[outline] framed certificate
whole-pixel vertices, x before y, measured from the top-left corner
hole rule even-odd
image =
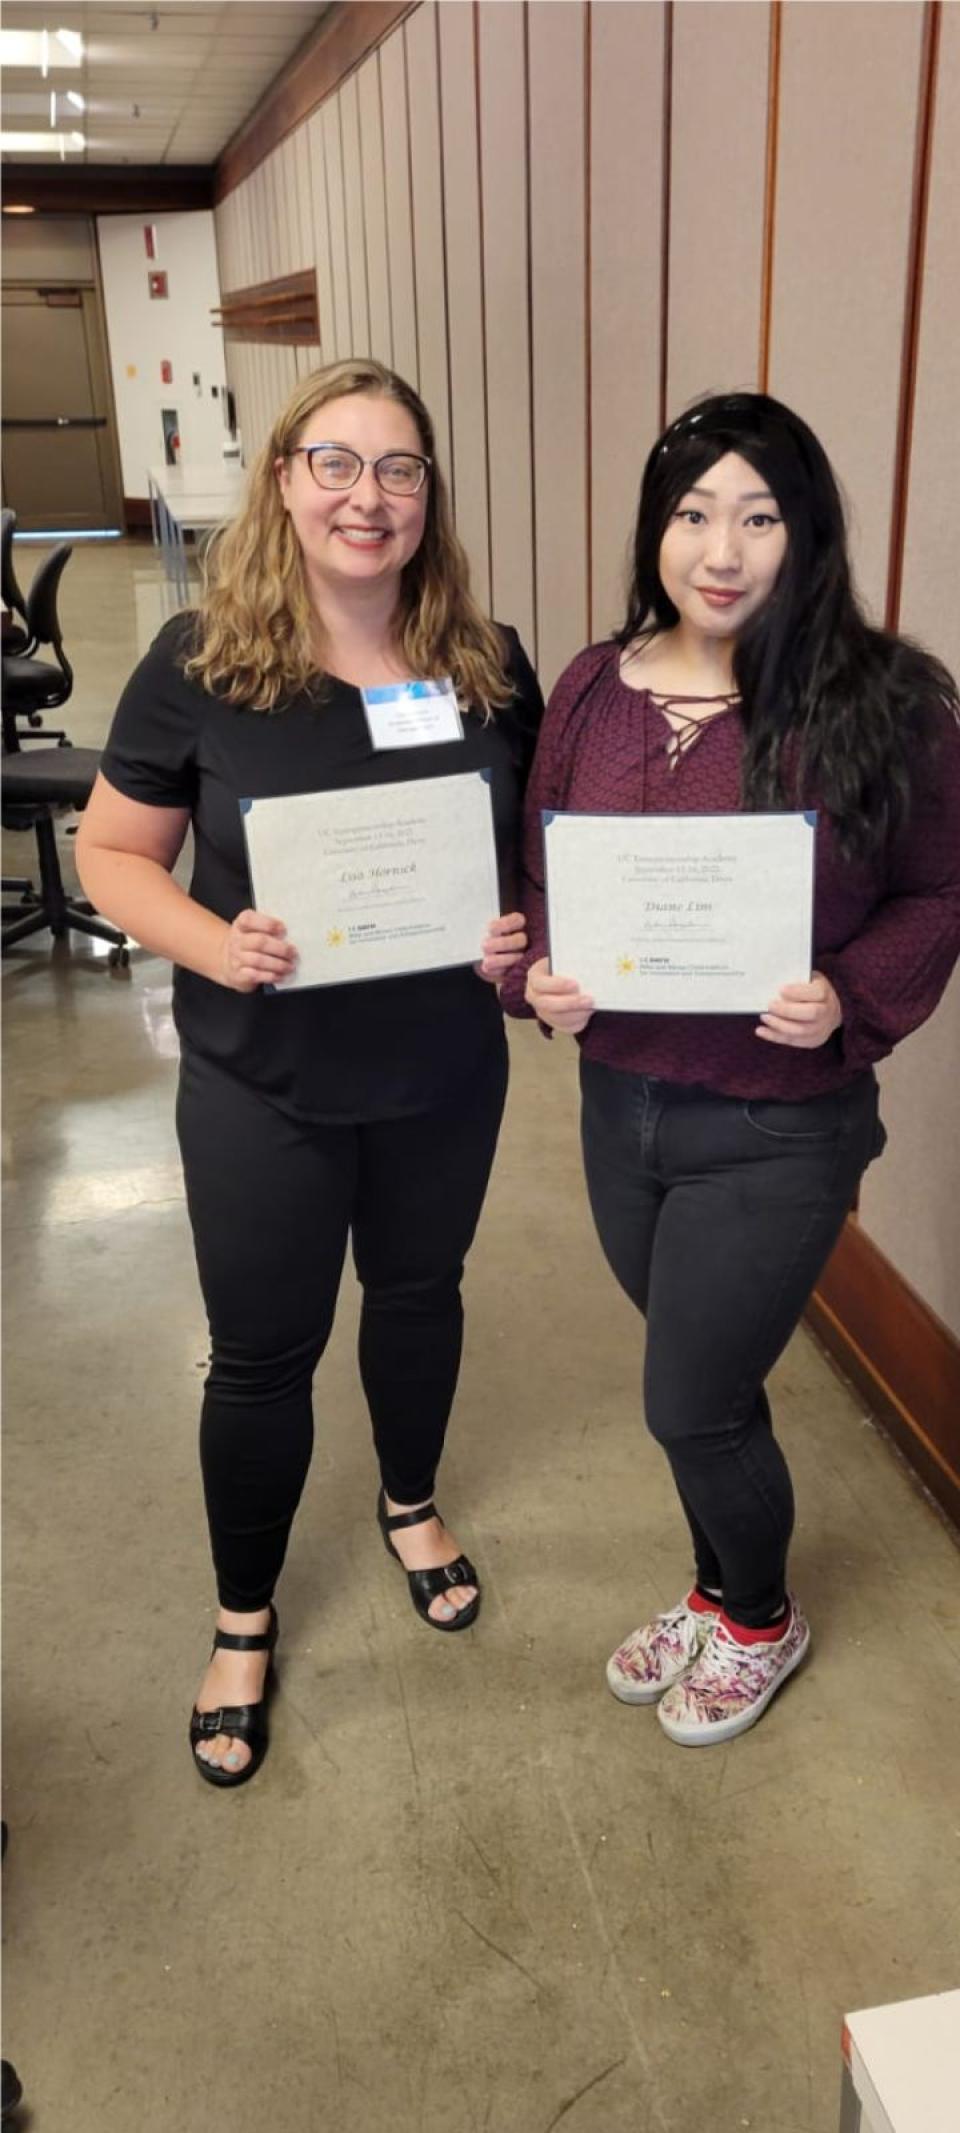
[[[256,907],[282,919],[300,957],[295,973],[272,989],[287,991],[436,969],[479,961],[488,924],[500,907],[489,771],[240,802]]]
[[[782,985],[810,978],[816,814],[810,812],[720,815],[587,815],[547,811],[543,821],[550,959],[553,972],[576,979],[601,1010],[695,1013],[757,1013],[767,1007]]]

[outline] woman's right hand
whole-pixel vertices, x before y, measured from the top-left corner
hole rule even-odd
[[[220,970],[220,983],[241,993],[250,993],[265,983],[276,983],[291,974],[297,962],[297,950],[287,941],[283,921],[254,909],[242,910],[229,927],[223,946]]]
[[[548,960],[544,957],[530,967],[527,978],[525,997],[540,1021],[559,1031],[576,1035],[584,1029],[594,1010],[593,999],[582,993],[576,980],[555,975],[550,971]]]

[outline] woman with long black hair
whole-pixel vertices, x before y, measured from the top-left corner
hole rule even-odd
[[[695,1580],[683,1601],[630,1634],[608,1662],[608,1684],[625,1703],[655,1703],[668,1736],[690,1746],[726,1740],[754,1723],[808,1651],[810,1630],[785,1581],[794,1497],[763,1383],[795,1328],[841,1229],[865,1167],[883,1148],[874,1065],[933,1012],[960,950],[960,708],[953,680],[929,653],[866,622],[852,588],[840,494],[825,453],[805,422],[765,394],[705,398],[672,424],[652,449],[642,481],[627,618],[617,637],[583,651],[559,680],[547,710],[528,794],[525,845],[528,951],[502,988],[508,1009],[580,1038],[583,1146],[589,1197],[602,1245],[618,1281],[646,1318],[645,1402],[648,1427],[666,1451],[694,1544]],[[710,813],[817,809],[812,975],[798,971],[760,1016],[598,1012],[573,975],[552,972],[546,954],[541,811]]]

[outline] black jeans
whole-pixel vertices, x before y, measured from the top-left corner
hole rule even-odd
[[[796,1103],[773,1100],[744,1101],[616,1070],[584,1058],[581,1063],[583,1148],[589,1196],[601,1243],[619,1283],[647,1319],[644,1401],[649,1429],[666,1452],[693,1537],[698,1582],[721,1592],[731,1617],[748,1626],[764,1625],[784,1603],[787,1550],[794,1520],[790,1474],[774,1435],[764,1380],[792,1334],[840,1232],[865,1166],[883,1145],[874,1077],[868,1073],[838,1093]]]
[[[452,1103],[423,1115],[363,1124],[304,1125],[194,1053],[182,1061],[177,1120],[199,1273],[210,1325],[212,1350],[201,1419],[201,1461],[220,1604],[242,1611],[262,1609],[271,1598],[309,1465],[313,1439],[311,1380],[332,1328],[349,1231],[363,1296],[358,1357],[384,1486],[393,1500],[411,1504],[431,1496],[458,1376],[462,1343],[461,1277],[492,1167],[506,1093],[506,1046],[501,1041]]]

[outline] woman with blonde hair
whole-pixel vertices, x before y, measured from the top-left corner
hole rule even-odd
[[[312,1450],[311,1379],[332,1327],[348,1232],[363,1293],[358,1355],[382,1480],[377,1513],[386,1547],[406,1568],[416,1612],[438,1630],[461,1630],[477,1618],[478,1575],[444,1527],[431,1498],[462,1353],[461,1277],[493,1162],[507,1085],[506,1046],[496,984],[526,947],[520,916],[492,914],[479,964],[300,990],[283,988],[298,959],[280,914],[253,909],[239,801],[484,771],[490,781],[503,903],[512,903],[521,801],[543,704],[517,635],[486,620],[470,595],[467,561],[454,531],[428,413],[412,388],[377,362],[351,359],[302,380],[276,422],[251,476],[245,508],[211,546],[199,608],[163,628],[122,695],[78,844],[81,875],[91,898],[145,946],[175,962],[174,1001],[182,1054],[177,1123],[212,1350],[201,1419],[201,1460],[220,1606],[214,1649],[189,1726],[199,1772],[220,1787],[248,1780],[267,1753],[265,1702],[277,1622],[272,1600]],[[456,693],[461,739],[397,746],[367,723],[363,693],[415,678],[449,679]],[[189,893],[171,875],[192,824],[195,860]]]

